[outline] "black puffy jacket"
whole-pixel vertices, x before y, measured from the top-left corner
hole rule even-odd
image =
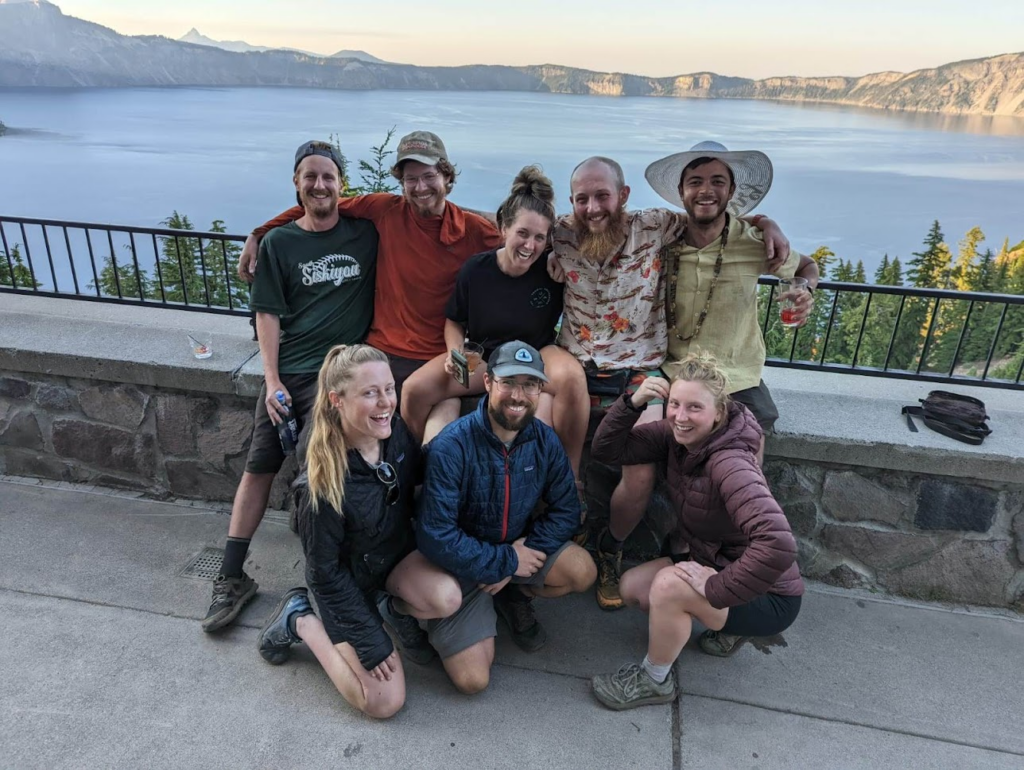
[[[343,516],[322,499],[318,511],[313,510],[305,484],[305,474],[298,480],[297,525],[306,558],[306,580],[316,602],[327,633],[333,644],[347,642],[353,646],[363,667],[371,671],[393,652],[393,644],[384,629],[376,605],[376,596],[394,566],[415,548],[412,525],[413,493],[420,474],[420,449],[397,414],[392,423],[392,436],[384,443],[383,458],[396,469],[400,491],[398,500],[390,506],[386,504],[387,486],[378,479],[377,473],[355,449],[348,452],[348,473],[344,483]]]

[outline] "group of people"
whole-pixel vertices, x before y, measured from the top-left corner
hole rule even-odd
[[[707,629],[699,644],[709,654],[730,655],[747,637],[777,634],[795,620],[803,591],[792,533],[761,472],[764,436],[778,415],[760,375],[766,354],[757,321],[757,279],[762,273],[805,277],[811,290],[818,280],[815,261],[795,253],[771,219],[745,216],[768,194],[772,165],[762,152],[731,152],[711,141],[656,162],[645,173],[654,190],[679,209],[630,210],[623,170],[612,158],[590,157],[576,166],[569,181],[572,215],[555,214],[553,185],[535,165],[522,169],[494,217],[459,208],[448,199],[458,175],[439,136],[419,130],[400,139],[392,172],[402,193],[344,197],[343,161],[329,142],[307,141],[295,153],[293,181],[299,205],[253,231],[243,251],[238,272],[250,281],[264,375],[246,467],[234,500],[223,564],[202,629],[212,633],[232,623],[258,588],[242,567],[285,457],[276,428],[289,415],[301,425],[296,523],[305,554],[307,587],[288,590],[259,635],[259,652],[270,663],[283,663],[300,640],[310,648],[346,701],[370,716],[388,718],[405,704],[404,658],[422,664],[438,656],[455,687],[468,694],[487,688],[499,614],[523,650],[539,650],[547,635],[533,613],[532,599],[586,591],[596,582],[598,605],[609,610],[632,604],[650,614],[650,645],[643,661],[593,679],[598,701],[615,710],[671,700],[677,691],[671,669],[697,618]],[[677,518],[663,557],[620,574],[623,542],[642,517],[662,463]],[[605,412],[590,449],[595,459],[622,466],[622,480],[612,496],[609,525],[596,535],[596,561],[585,548],[586,503],[580,461],[593,408]],[[792,296],[798,323],[808,317],[813,294]],[[459,418],[461,395],[483,395],[475,411]],[[463,354],[472,342],[482,353],[480,365]]]

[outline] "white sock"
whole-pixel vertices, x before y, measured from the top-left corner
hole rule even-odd
[[[645,656],[642,665],[643,668],[655,682],[659,684],[664,683],[671,671],[673,663],[662,665],[653,664],[650,660],[649,656]]]

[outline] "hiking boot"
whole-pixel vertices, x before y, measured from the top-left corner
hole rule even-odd
[[[624,605],[619,589],[619,582],[621,570],[622,551],[608,553],[600,550],[600,538],[597,553],[597,561],[598,576],[596,586],[596,594],[598,606],[603,610],[610,611],[621,609]]]
[[[206,616],[201,622],[203,631],[209,633],[223,628],[232,623],[238,616],[245,604],[255,596],[258,586],[256,582],[243,572],[241,576],[231,578],[220,575],[214,582],[212,594],[212,601]]]
[[[424,665],[430,662],[435,656],[435,650],[429,643],[427,635],[421,628],[417,619],[411,616],[397,612],[391,608],[388,594],[381,594],[377,607],[385,624],[397,638],[405,658],[419,665]]]
[[[494,607],[496,611],[508,627],[513,641],[523,652],[532,653],[543,647],[547,640],[546,631],[536,618],[529,598],[524,597],[518,600],[512,600],[500,592],[494,598]]]
[[[623,666],[614,674],[604,674],[593,677],[592,686],[595,697],[605,706],[614,710],[622,710],[647,705],[668,703],[674,700],[677,692],[674,674],[670,672],[665,681],[660,684],[654,681],[642,666],[634,663]]]
[[[301,641],[294,630],[293,620],[300,616],[314,613],[308,598],[308,593],[306,587],[297,587],[286,592],[270,617],[264,625],[258,637],[258,648],[261,656],[269,663],[279,665],[287,661],[290,656],[290,646]]]
[[[725,634],[710,630],[704,632],[699,639],[699,647],[707,654],[718,657],[728,657],[735,653],[750,637]]]

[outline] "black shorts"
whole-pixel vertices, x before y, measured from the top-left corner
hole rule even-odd
[[[773,636],[784,631],[795,621],[800,609],[802,596],[785,596],[769,593],[746,604],[729,608],[728,618],[720,633],[748,637],[760,637]]]
[[[254,424],[252,438],[245,468],[245,472],[257,474],[278,473],[285,459],[276,428],[267,414],[266,403],[267,390],[265,381],[262,385],[254,413]],[[318,373],[281,375],[281,380],[291,397],[293,410],[299,425],[299,454],[303,456],[312,411],[318,390]]]
[[[420,368],[428,362],[426,360],[422,360],[406,358],[390,354],[387,354],[392,374],[395,379],[396,396],[400,405],[401,401],[401,390],[404,383],[408,378]]]
[[[761,380],[758,386],[746,389],[730,394],[730,398],[746,406],[752,413],[766,435],[772,432],[775,423],[779,415],[767,385]]]

